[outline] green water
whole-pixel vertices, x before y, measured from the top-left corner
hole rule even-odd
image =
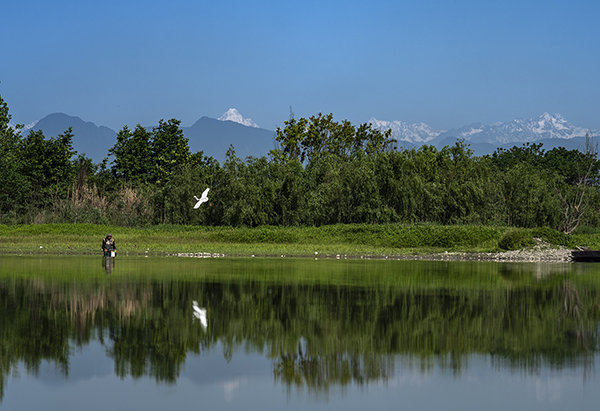
[[[95,387],[111,386],[117,392],[133,382],[136,389],[126,388],[138,406],[155,397],[144,409],[161,409],[161,400],[182,401],[181,406],[189,406],[199,389],[220,408],[240,409],[253,402],[266,409],[303,408],[316,405],[353,409],[362,399],[392,407],[399,391],[419,405],[429,404],[431,393],[446,390],[475,397],[488,390],[486,406],[497,396],[498,410],[508,406],[501,390],[513,390],[520,404],[544,408],[577,404],[584,409],[599,399],[593,372],[599,349],[598,321],[600,317],[600,264],[528,264],[373,260],[174,258],[116,258],[60,256],[0,256],[0,401],[8,410],[36,406],[24,393],[26,387],[57,406],[43,405],[47,409],[66,409],[64,398],[69,398],[73,409],[90,406],[88,395],[77,401],[70,382],[95,380]],[[207,326],[194,317],[193,301],[206,310]],[[423,380],[428,389],[421,393],[411,385]],[[547,376],[545,394],[539,394],[541,376]],[[126,409],[124,402],[103,405],[116,409]],[[465,400],[456,399],[460,409],[470,409]],[[556,382],[563,395],[553,401]],[[484,382],[472,387],[473,378]],[[50,380],[53,393],[45,391]],[[448,407],[442,397],[438,405]]]

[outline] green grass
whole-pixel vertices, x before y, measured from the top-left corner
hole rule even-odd
[[[447,251],[464,252],[493,252],[502,251],[502,245],[514,247],[527,245],[526,239],[541,237],[552,244],[573,248],[578,245],[600,248],[600,234],[583,234],[568,236],[550,228],[518,230],[520,240],[504,241],[514,236],[514,229],[503,227],[475,226],[392,225],[375,225],[361,224],[314,227],[281,227],[265,226],[254,228],[209,227],[162,225],[141,229],[85,224],[48,224],[44,225],[20,225],[10,226],[0,225],[0,252],[72,253],[76,254],[99,253],[102,240],[109,231],[116,240],[119,253],[185,253],[198,252],[221,253],[231,255],[281,255],[298,256],[320,254],[370,255],[405,255],[414,253],[423,254]]]

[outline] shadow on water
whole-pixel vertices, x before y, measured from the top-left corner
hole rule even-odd
[[[494,366],[535,373],[543,364],[556,368],[582,367],[588,373],[598,352],[598,316],[600,312],[600,271],[593,265],[480,263],[408,261],[320,261],[293,259],[236,259],[129,258],[102,258],[102,265],[90,257],[25,257],[1,256],[0,283],[0,399],[3,395],[7,380],[20,362],[34,376],[43,361],[52,362],[61,373],[68,377],[72,350],[98,340],[106,349],[117,376],[137,378],[148,376],[165,383],[176,383],[188,355],[222,347],[224,358],[230,361],[236,350],[260,353],[271,361],[274,380],[287,388],[302,387],[315,392],[327,391],[331,387],[385,381],[394,375],[400,357],[426,373],[436,365],[457,375],[467,368],[472,355],[489,355]]]

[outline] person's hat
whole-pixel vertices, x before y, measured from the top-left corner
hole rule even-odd
[[[113,236],[109,233],[108,235],[107,233],[107,237],[111,237]]]

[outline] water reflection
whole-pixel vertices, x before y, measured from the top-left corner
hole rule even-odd
[[[230,362],[236,352],[261,356],[271,362],[272,380],[288,390],[303,388],[313,393],[326,392],[333,388],[395,382],[407,362],[425,376],[438,368],[459,377],[468,370],[474,358],[488,357],[492,368],[534,375],[546,367],[555,370],[578,369],[587,377],[598,353],[598,316],[600,312],[599,275],[595,266],[566,264],[522,264],[380,261],[228,260],[122,259],[115,268],[115,259],[103,259],[102,270],[95,270],[91,259],[47,258],[43,261],[2,256],[3,262],[0,272],[0,399],[13,372],[22,364],[27,373],[35,376],[43,363],[49,362],[66,378],[70,375],[73,351],[92,344],[101,344],[119,379],[150,377],[160,383],[175,384],[189,358],[219,349],[224,360]]]
[[[107,276],[109,276],[113,270],[115,263],[116,258],[110,257],[103,257],[102,260],[102,267],[103,267],[105,271]]]
[[[198,302],[194,300],[192,303],[193,311],[193,315],[195,319],[199,320],[203,328],[206,330],[206,329],[208,325],[207,316],[207,312],[206,308],[200,307],[199,308]]]

